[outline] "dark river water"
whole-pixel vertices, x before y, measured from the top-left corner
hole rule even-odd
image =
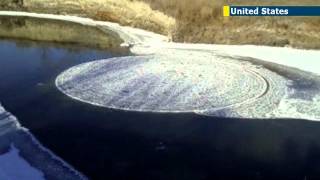
[[[6,109],[15,115],[24,127],[29,129],[41,143],[91,179],[138,180],[186,180],[241,179],[255,179],[259,180],[282,179],[320,179],[320,123],[302,120],[278,119],[274,120],[233,119],[206,117],[193,114],[165,114],[126,112],[97,107],[74,100],[66,96],[57,90],[54,83],[56,76],[63,71],[75,65],[92,60],[127,55],[126,50],[114,49],[103,51],[98,49],[81,47],[77,45],[63,45],[26,41],[0,40],[0,101]]]

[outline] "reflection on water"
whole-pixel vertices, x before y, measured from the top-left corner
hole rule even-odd
[[[5,38],[12,38],[34,40],[39,41],[43,41],[65,43],[80,44],[84,46],[106,49],[114,48],[119,46],[123,41],[118,37],[116,33],[107,30],[103,30],[103,31],[96,27],[86,26],[72,22],[67,22],[56,20],[50,20],[38,18],[24,17],[20,17],[0,16],[0,37]]]

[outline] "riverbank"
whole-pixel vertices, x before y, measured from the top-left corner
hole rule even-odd
[[[171,17],[167,16],[163,13],[151,9],[150,6],[145,3],[136,1],[120,0],[96,0],[92,1],[86,0],[53,0],[55,1],[47,0],[7,0],[0,3],[0,10],[19,10],[31,12],[44,13],[66,15],[73,15],[92,18],[96,20],[100,20],[119,23],[123,25],[128,25],[134,27],[151,30],[155,32],[164,34],[168,34],[168,30],[172,28],[171,26],[175,24],[174,19]]]
[[[293,68],[297,68],[296,73],[300,73],[299,70],[306,71],[313,73],[306,79],[302,78],[287,77],[286,73],[282,75],[298,85],[296,86],[287,85],[289,90],[281,94],[286,94],[282,99],[278,99],[278,103],[274,103],[277,107],[272,112],[258,116],[249,116],[245,115],[244,117],[252,117],[259,118],[263,117],[276,118],[302,118],[312,120],[316,120],[320,119],[320,115],[318,109],[320,107],[318,94],[313,94],[312,92],[317,90],[320,86],[316,85],[309,89],[312,97],[302,100],[294,96],[296,93],[301,91],[299,83],[308,82],[314,82],[310,77],[314,77],[316,80],[320,73],[317,67],[319,62],[317,60],[320,56],[320,52],[313,50],[301,50],[289,48],[265,47],[261,46],[215,45],[197,44],[175,43],[168,43],[168,38],[164,36],[147,31],[119,25],[119,24],[101,21],[97,21],[87,18],[72,16],[67,16],[19,12],[9,12],[1,11],[0,15],[13,16],[24,16],[35,17],[54,20],[62,20],[85,25],[98,27],[102,29],[110,30],[116,33],[124,41],[124,45],[133,46],[129,49],[133,54],[140,55],[145,55],[152,54],[157,57],[169,51],[175,52],[169,55],[173,59],[178,58],[177,53],[187,51],[191,53],[192,52],[201,56],[203,51],[204,52],[211,54],[211,57],[226,57],[235,63],[241,61],[258,62],[253,68],[260,69],[258,65],[263,65],[263,61],[272,66],[278,66],[278,64]],[[309,109],[302,112],[299,111],[301,103],[303,103],[305,107],[310,107]],[[215,115],[216,112],[207,111],[209,115]],[[279,88],[278,84],[270,88]],[[222,114],[225,118],[230,115]],[[280,70],[282,73],[287,71]],[[305,89],[303,94],[307,93]],[[304,61],[300,61],[303,57]],[[285,90],[282,87],[281,91]],[[317,79],[315,83],[318,84]]]
[[[57,0],[53,1],[49,0],[21,0],[17,1],[11,0],[6,0],[0,3],[1,10],[20,10],[32,12],[59,14],[66,14],[92,18],[96,20],[109,21],[119,23],[123,25],[140,28],[168,36],[168,39],[177,42],[206,43],[211,44],[246,44],[276,46],[283,47],[285,46],[306,49],[320,49],[320,17],[232,17],[226,18],[221,16],[221,7],[226,3],[222,1],[203,0],[195,2],[188,0],[180,1],[162,0],[164,1],[143,0],[139,1],[119,0],[96,0],[92,1],[86,0]],[[311,5],[315,3],[314,0],[302,2],[292,2],[282,1],[277,3],[284,5]],[[275,5],[271,2],[259,2],[259,4],[268,5]],[[233,3],[239,5],[239,1]]]
[[[100,29],[95,27],[88,26],[84,26],[80,24],[68,22],[68,23],[62,21],[54,20],[49,22],[44,19],[39,19],[35,21],[31,18],[16,18],[5,16],[0,16],[0,38],[9,38],[25,40],[38,41],[53,42],[63,44],[70,44],[101,49],[114,49],[118,48],[123,41],[114,32]],[[87,36],[82,36],[85,34]]]

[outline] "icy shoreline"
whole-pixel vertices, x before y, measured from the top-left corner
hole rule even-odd
[[[29,131],[28,129],[22,127],[16,118],[5,110],[0,103],[0,151],[2,152],[0,155],[0,161],[4,158],[6,159],[6,163],[0,166],[0,177],[7,177],[7,179],[25,179],[28,177],[33,177],[37,179],[44,179],[48,178],[59,179],[59,178],[72,180],[75,179],[85,179],[87,178],[78,172],[70,165],[65,162],[43,146],[41,144]],[[23,166],[23,170],[21,169]],[[19,169],[17,168],[22,167]]]

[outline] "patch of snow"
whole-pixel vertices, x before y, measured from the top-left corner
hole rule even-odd
[[[178,49],[183,50],[183,49],[203,51],[205,50],[229,56],[249,57],[265,61],[287,66],[314,73],[320,75],[320,50],[309,50],[297,49],[286,47],[271,47],[267,46],[247,45],[226,45],[204,44],[178,43],[160,43],[156,46],[155,50],[161,48],[165,48]]]
[[[291,98],[283,98],[280,102],[278,108],[273,111],[270,115],[271,117],[286,118],[297,118],[313,120],[319,120],[320,118],[320,95],[316,95],[312,100],[307,100]]]
[[[307,50],[287,48],[259,46],[246,45],[244,46],[215,46],[214,49],[219,51],[223,53],[237,56],[250,57],[263,60],[265,61],[283,65],[314,73],[320,75],[320,50]]]

